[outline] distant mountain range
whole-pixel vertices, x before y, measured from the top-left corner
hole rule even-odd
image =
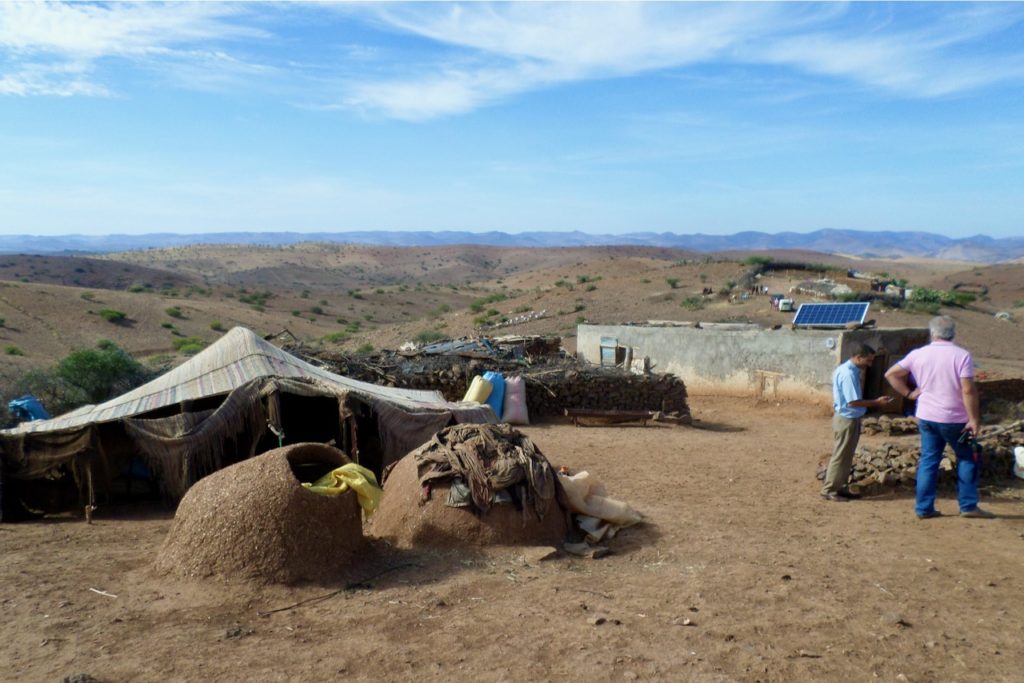
[[[952,238],[926,232],[866,231],[825,229],[807,233],[784,232],[775,234],[751,231],[725,235],[685,234],[643,232],[618,235],[597,235],[580,232],[524,232],[520,233],[441,231],[367,231],[320,233],[276,232],[247,232],[192,234],[158,233],[139,235],[64,235],[60,236],[0,235],[0,253],[99,253],[205,244],[247,244],[276,246],[307,242],[347,243],[402,247],[460,245],[480,245],[510,247],[570,247],[619,245],[675,248],[703,252],[797,249],[878,258],[922,257],[992,263],[1024,259],[1024,238],[994,238],[980,235],[963,238]]]

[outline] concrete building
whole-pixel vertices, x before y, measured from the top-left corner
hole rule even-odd
[[[692,393],[750,396],[768,399],[797,399],[831,406],[831,374],[837,365],[850,357],[853,346],[858,343],[867,343],[881,352],[865,378],[865,398],[873,398],[890,391],[883,377],[885,370],[913,349],[929,343],[927,328],[877,329],[793,329],[789,327],[767,328],[752,324],[716,323],[687,323],[652,321],[645,324],[613,325],[580,325],[577,329],[577,354],[591,363],[609,365],[628,363],[633,359],[648,358],[653,370],[680,376]],[[890,408],[894,412],[902,410],[898,399]]]

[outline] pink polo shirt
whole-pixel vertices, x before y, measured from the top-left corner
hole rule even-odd
[[[967,423],[968,415],[963,400],[961,378],[974,378],[974,364],[970,353],[950,341],[934,340],[929,345],[914,350],[898,362],[899,366],[910,372],[921,392],[917,401],[916,416],[921,419],[942,423]]]

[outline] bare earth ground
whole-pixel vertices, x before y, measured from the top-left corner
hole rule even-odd
[[[525,429],[554,464],[589,470],[650,519],[610,542],[615,553],[603,559],[525,560],[522,548],[498,548],[478,555],[457,548],[432,554],[383,551],[333,586],[277,587],[173,583],[147,570],[170,524],[170,515],[137,509],[102,509],[91,527],[71,517],[0,527],[0,680],[55,681],[70,673],[87,672],[103,681],[232,680],[466,680],[498,681],[583,680],[806,681],[832,680],[1007,681],[1024,679],[1024,648],[1019,647],[1024,611],[1024,506],[1018,489],[983,502],[1001,517],[991,521],[944,518],[918,522],[909,498],[890,495],[846,504],[824,503],[817,495],[814,467],[830,445],[829,418],[798,405],[757,406],[746,400],[693,397],[701,429],[662,426],[595,428],[543,425]],[[258,613],[329,594],[363,577],[365,585],[262,618]],[[956,512],[948,493],[938,507],[947,514]]]

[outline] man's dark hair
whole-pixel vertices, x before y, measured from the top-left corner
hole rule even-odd
[[[869,356],[873,357],[876,353],[875,349],[869,345],[862,343],[858,344],[855,344],[852,350],[852,355],[862,357]]]

